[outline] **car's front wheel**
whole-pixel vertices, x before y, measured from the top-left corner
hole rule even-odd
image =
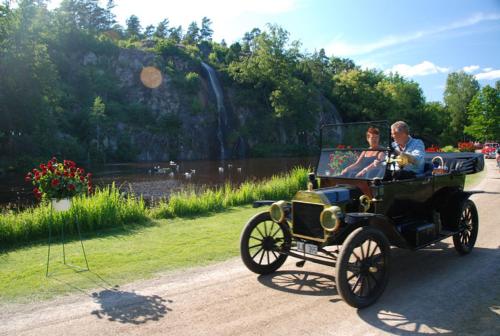
[[[478,232],[478,227],[479,223],[477,210],[474,204],[471,200],[465,200],[462,204],[460,216],[458,225],[460,232],[453,236],[453,242],[456,249],[461,255],[467,254],[471,252],[475,244],[477,238]]]
[[[289,225],[284,221],[280,223],[274,222],[270,217],[269,212],[263,212],[251,218],[244,228],[240,240],[240,251],[242,260],[250,271],[260,274],[266,274],[274,272],[285,262],[287,255],[280,252],[286,252],[290,250],[291,242],[291,235]]]
[[[355,230],[347,237],[343,244],[337,260],[336,271],[336,284],[338,293],[346,303],[356,308],[362,308],[373,304],[380,296],[383,292],[388,282],[388,274],[390,259],[390,245],[385,235],[380,231],[374,228],[368,227],[363,227]]]

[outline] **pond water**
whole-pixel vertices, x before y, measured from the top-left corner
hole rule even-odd
[[[258,181],[270,177],[275,174],[284,173],[296,166],[309,167],[313,170],[317,163],[317,157],[298,157],[293,158],[260,158],[225,161],[211,161],[205,160],[195,161],[161,162],[110,164],[93,168],[83,167],[94,174],[93,181],[96,186],[105,186],[114,183],[124,191],[144,196],[146,200],[153,200],[168,196],[170,193],[188,188],[199,188],[219,186],[229,182],[238,185],[247,180]],[[33,204],[35,200],[32,194],[32,184],[24,182],[24,174],[8,173],[0,177],[0,207],[18,208]]]

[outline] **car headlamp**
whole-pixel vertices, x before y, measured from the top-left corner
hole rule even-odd
[[[342,213],[341,207],[337,206],[332,206],[322,211],[320,215],[320,221],[321,225],[326,231],[331,232],[336,231],[340,225],[340,217]]]
[[[270,216],[272,220],[279,223],[283,221],[285,218],[285,208],[286,202],[282,200],[279,201],[274,203],[270,206],[269,210]]]

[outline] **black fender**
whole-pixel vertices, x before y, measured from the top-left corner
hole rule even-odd
[[[369,213],[346,213],[344,220],[344,225],[338,234],[336,234],[334,238],[335,244],[342,244],[349,234],[359,227],[371,226],[383,232],[391,244],[392,245],[403,248],[409,248],[408,244],[401,234],[397,230],[392,220],[384,215]]]
[[[454,230],[458,229],[458,223],[463,202],[469,199],[473,194],[481,193],[484,191],[463,191],[461,190],[447,196],[445,203],[442,205],[441,214],[441,219],[443,226],[449,229]]]
[[[258,200],[253,202],[253,208],[257,208],[263,206],[270,206],[277,201],[271,200]]]

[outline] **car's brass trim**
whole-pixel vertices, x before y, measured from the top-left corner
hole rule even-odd
[[[327,237],[326,233],[324,234],[325,238],[323,239],[318,238],[314,237],[304,236],[305,235],[296,234],[292,233],[292,236],[295,237],[310,240],[319,242],[323,243],[327,241],[328,239],[328,235]]]
[[[369,196],[365,195],[361,195],[359,198],[359,201],[361,206],[363,210],[363,212],[368,212],[369,208],[370,208],[372,200],[371,200]]]

